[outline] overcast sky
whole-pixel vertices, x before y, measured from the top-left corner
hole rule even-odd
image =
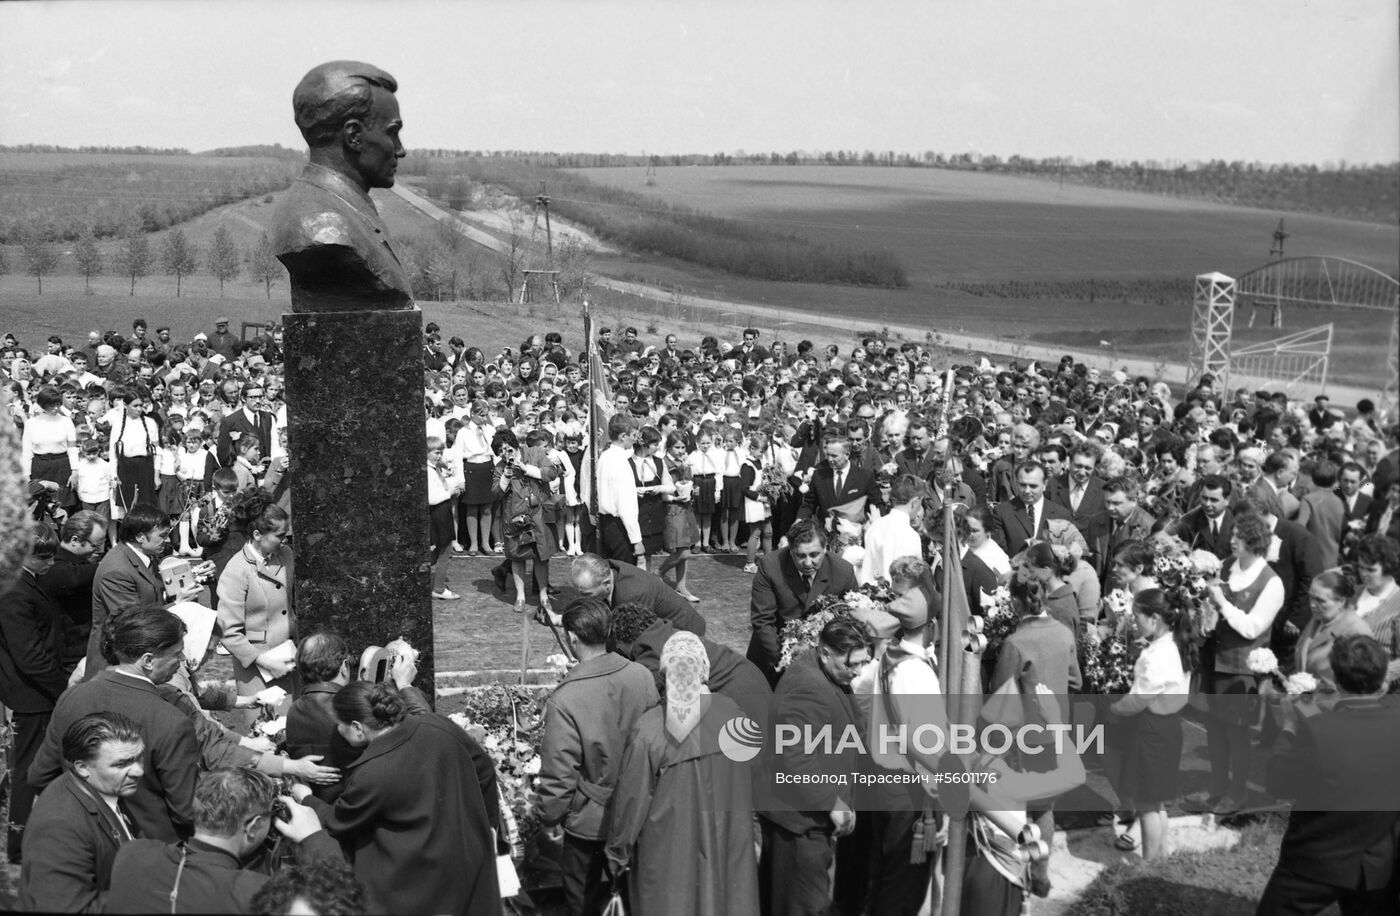
[[[0,144],[145,145],[199,149],[259,143],[302,146],[289,111],[292,88],[309,67],[332,58],[362,59],[398,77],[408,147],[656,153],[864,149],[1121,159],[1393,162],[1400,159],[1400,14],[1396,0],[947,0],[832,2],[813,0],[402,0],[178,0],[0,2]]]

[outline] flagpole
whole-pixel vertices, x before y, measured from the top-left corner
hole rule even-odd
[[[966,622],[954,619],[955,597],[952,590],[962,588],[961,575],[954,576],[953,565],[961,560],[956,551],[952,478],[948,477],[944,487],[942,630],[940,648],[940,671],[947,702],[949,724],[965,722],[967,702],[964,693],[964,659],[962,649],[962,629]],[[941,916],[959,916],[966,864],[967,808],[963,805],[955,805],[947,813],[950,819],[944,857]],[[952,388],[949,384],[945,389],[945,422],[948,397]],[[965,594],[957,597],[965,601]]]

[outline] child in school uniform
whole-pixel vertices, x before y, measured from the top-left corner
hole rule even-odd
[[[663,537],[668,556],[656,573],[663,577],[670,568],[676,571],[675,589],[680,596],[693,603],[698,603],[700,599],[689,591],[686,579],[688,561],[692,554],[692,549],[699,539],[700,531],[693,506],[694,483],[686,453],[686,435],[678,430],[669,434],[666,443],[666,467],[675,488],[674,492],[664,497],[667,504],[666,524]]]
[[[717,509],[717,498],[720,486],[718,475],[722,469],[722,460],[719,453],[714,450],[715,428],[711,422],[701,422],[696,437],[696,448],[688,455],[687,462],[693,483],[693,509],[699,529],[699,551],[710,554],[715,550],[711,545],[712,525]]]
[[[760,491],[763,480],[764,457],[768,447],[768,437],[762,433],[753,433],[745,440],[746,452],[741,463],[740,474],[743,502],[743,519],[748,525],[745,572],[752,574],[757,572],[757,551],[761,538],[765,544],[771,539],[771,507],[767,502],[768,497]]]
[[[565,502],[563,511],[565,532],[567,539],[566,556],[581,556],[583,552],[581,529],[581,518],[583,511],[581,495],[582,463],[585,456],[585,445],[583,432],[576,428],[568,428],[564,434],[564,447],[567,464],[565,469],[566,479],[564,488]]]
[[[182,442],[181,431],[172,425],[167,425],[161,435],[161,445],[156,449],[155,459],[157,475],[157,505],[166,516],[171,519],[177,518],[183,511],[184,505],[180,497],[180,486],[177,471],[178,458]]]
[[[743,488],[740,475],[743,458],[741,451],[743,437],[741,431],[736,428],[727,428],[724,433],[724,446],[721,454],[722,482],[716,514],[720,516],[721,523],[719,552],[734,553],[738,551],[738,528],[744,516],[744,503]]]

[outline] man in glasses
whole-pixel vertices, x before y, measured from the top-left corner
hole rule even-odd
[[[249,382],[242,386],[242,407],[228,414],[220,425],[217,449],[217,456],[222,466],[231,466],[237,458],[235,443],[242,435],[252,435],[258,438],[261,455],[270,455],[272,451],[273,416],[269,412],[265,389],[261,383]]]

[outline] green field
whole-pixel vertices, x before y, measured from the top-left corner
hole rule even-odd
[[[1286,218],[1288,254],[1335,255],[1361,261],[1393,275],[1400,267],[1400,227],[1227,206],[1169,197],[1058,184],[1037,179],[948,170],[810,166],[694,166],[656,169],[653,186],[647,186],[643,167],[576,170],[597,182],[811,239],[889,249],[902,259],[915,286],[961,281],[1183,278],[1214,270],[1237,275],[1267,262],[1272,233],[1281,215]]]

